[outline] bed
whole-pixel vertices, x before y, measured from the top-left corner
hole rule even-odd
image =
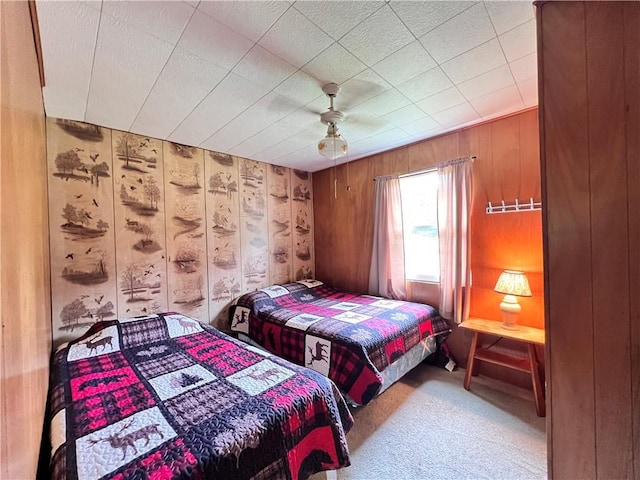
[[[299,365],[311,368],[329,377],[353,404],[365,405],[407,372],[432,354],[446,350],[444,341],[451,331],[448,324],[431,306],[339,291],[317,280],[302,280],[297,282],[271,286],[241,296],[230,312],[230,329],[238,338],[260,346],[277,355]]]
[[[52,455],[49,475],[54,479],[140,478],[303,479],[316,472],[350,465],[345,434],[354,423],[344,400],[331,382],[316,372],[290,363],[182,315],[167,313],[123,320],[98,322],[83,336],[58,349],[53,357],[49,405]]]

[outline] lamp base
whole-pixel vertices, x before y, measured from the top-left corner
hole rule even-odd
[[[502,328],[510,330],[519,330],[518,321],[519,315],[521,311],[521,307],[518,302],[516,297],[513,295],[505,295],[502,302],[500,304],[500,309],[502,313],[502,317],[503,321]]]

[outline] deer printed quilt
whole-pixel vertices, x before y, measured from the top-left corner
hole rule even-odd
[[[53,357],[49,407],[52,455],[50,477],[54,479],[169,479],[176,478],[227,479],[305,479],[313,473],[350,465],[345,435],[354,422],[342,397],[333,384],[317,372],[297,366],[257,348],[246,345],[210,327],[182,315],[168,313],[115,321],[97,322],[85,335],[59,348]]]
[[[411,349],[422,344],[429,354],[447,347],[443,344],[451,330],[446,322],[432,306],[338,291],[317,280],[304,280],[283,285],[276,285],[241,296],[230,312],[231,331],[247,336],[249,340],[290,361],[313,369],[332,379],[339,389],[357,404],[365,405],[383,388],[384,378],[381,372]]]

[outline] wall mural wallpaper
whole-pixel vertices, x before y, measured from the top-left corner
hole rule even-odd
[[[240,295],[242,274],[241,267],[241,255],[239,205],[239,182],[238,159],[229,155],[215,152],[206,152],[205,172],[206,184],[207,236],[209,292],[209,303],[210,317],[214,320],[214,324],[222,325],[228,313],[228,307],[233,299]]]
[[[121,318],[168,310],[182,313],[223,329],[227,328],[229,306],[240,294],[275,284],[314,276],[311,173],[295,170],[74,121],[47,118],[47,126],[53,327],[55,343],[77,337],[98,320]]]
[[[287,279],[292,278],[292,238],[291,215],[291,176],[290,169],[270,164],[267,168],[267,198],[268,210],[270,214],[268,224],[269,239],[270,243],[269,258],[270,284],[285,284]]]
[[[48,139],[48,180],[49,200],[52,307],[55,315],[56,333],[60,336],[71,338],[77,336],[97,320],[116,318],[116,273],[113,195],[113,170],[111,154],[111,130],[71,121],[48,119],[47,121]]]
[[[114,204],[117,248],[116,261],[118,288],[118,317],[124,317],[167,311],[167,288],[165,228],[165,218],[164,171],[160,162],[162,158],[162,142],[125,132],[112,131],[112,154],[114,169]]]
[[[292,191],[291,214],[294,223],[293,230],[293,248],[294,252],[292,265],[293,267],[293,280],[310,279],[314,277],[314,269],[315,261],[313,247],[313,218],[312,187],[311,174],[305,171],[297,170],[292,170]]]

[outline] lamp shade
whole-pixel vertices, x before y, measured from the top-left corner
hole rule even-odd
[[[533,296],[532,295],[526,275],[522,271],[505,270],[500,275],[494,289],[496,292],[508,295],[513,295],[527,297]]]
[[[328,133],[318,144],[318,150],[319,154],[326,158],[333,160],[345,156],[348,148],[347,143],[339,133]]]
[[[318,152],[324,157],[333,160],[347,155],[348,147],[347,143],[338,131],[337,123],[333,122],[329,122],[326,136],[318,142]]]

